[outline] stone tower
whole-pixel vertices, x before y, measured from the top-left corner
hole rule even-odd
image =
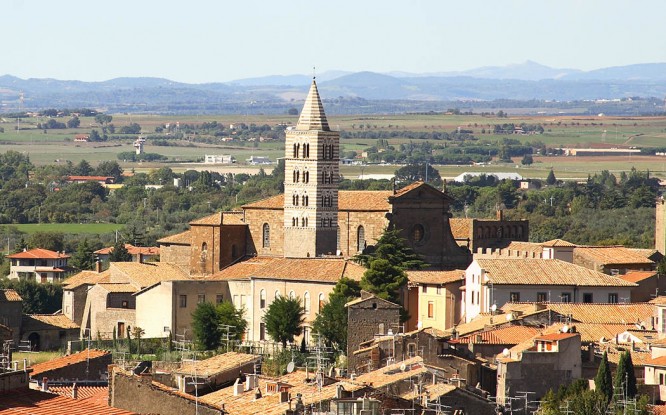
[[[656,211],[655,234],[655,249],[659,251],[662,255],[666,253],[666,207],[664,199],[660,197],[656,202]]]
[[[285,161],[284,230],[284,256],[297,258],[314,257],[326,254],[335,254],[337,247],[339,157],[339,133],[330,130],[326,117],[314,78],[296,127],[286,132]]]

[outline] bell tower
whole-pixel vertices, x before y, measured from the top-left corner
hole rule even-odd
[[[314,257],[329,254],[335,254],[337,246],[339,161],[339,133],[330,130],[326,117],[314,78],[296,127],[286,132],[285,157],[284,230],[284,256],[298,258]]]

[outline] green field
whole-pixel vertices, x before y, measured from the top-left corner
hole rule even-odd
[[[66,223],[62,224],[48,223],[43,223],[39,224],[12,224],[11,226],[16,227],[19,231],[31,234],[38,232],[60,232],[70,234],[103,234],[112,233],[123,228],[124,225],[118,224],[103,223],[81,224],[70,224]]]
[[[460,127],[469,130],[481,140],[496,142],[506,138],[516,139],[522,142],[539,141],[551,147],[587,147],[595,144],[620,145],[643,147],[666,147],[666,117],[546,116],[515,116],[507,118],[487,117],[479,115],[406,115],[343,116],[329,116],[329,124],[336,130],[372,132],[398,132],[396,136],[388,139],[389,143],[396,146],[413,140],[400,136],[398,131],[451,132]],[[48,130],[46,134],[36,128],[37,123],[44,123],[48,118],[32,118],[20,121],[22,128],[32,128],[15,132],[16,120],[5,119],[0,124],[6,131],[0,134],[0,151],[13,150],[29,154],[32,162],[39,165],[70,162],[77,163],[84,159],[95,165],[101,161],[116,160],[119,152],[133,151],[132,139],[95,143],[74,143],[73,138],[76,134],[87,133],[95,126],[93,117],[81,117],[81,127],[76,129]],[[246,165],[245,160],[252,156],[266,156],[273,160],[284,156],[284,143],[273,142],[253,144],[248,142],[219,145],[182,141],[178,147],[154,146],[147,142],[145,152],[162,154],[170,158],[169,163],[139,163],[118,161],[126,171],[144,171],[167,166],[178,172],[188,169],[240,172],[258,172],[258,167]],[[661,158],[638,156],[615,158],[573,157],[535,158],[535,164],[528,168],[522,166],[516,167],[520,160],[514,160],[515,164],[500,164],[489,166],[437,166],[442,176],[451,177],[467,171],[519,171],[524,177],[545,178],[551,167],[560,178],[579,178],[605,170],[626,171],[634,167],[640,170],[648,170],[666,179],[666,167]],[[281,123],[296,124],[297,116],[227,115],[173,116],[112,114],[116,128],[133,123],[140,123],[144,135],[151,135],[157,127],[166,123],[197,124],[214,121],[227,125],[237,123],[275,125]],[[541,124],[545,130],[542,135],[495,135],[489,133],[495,124],[511,123],[518,124]],[[231,154],[239,161],[234,166],[215,166],[180,162],[202,159],[205,154]],[[352,138],[340,140],[343,151],[362,150],[377,143],[375,139]],[[363,166],[363,174],[393,173],[399,166]],[[361,174],[361,166],[341,166],[341,172],[346,177],[356,177]],[[447,141],[433,141],[444,145]]]

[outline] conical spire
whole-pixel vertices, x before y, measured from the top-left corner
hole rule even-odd
[[[317,87],[314,78],[296,127],[296,130],[311,130],[330,131],[330,130]]]

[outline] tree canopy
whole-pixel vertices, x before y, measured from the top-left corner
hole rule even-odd
[[[404,270],[418,270],[426,267],[427,265],[418,254],[413,251],[406,243],[405,239],[400,236],[400,230],[386,228],[383,233],[374,246],[369,246],[367,250],[357,255],[354,259],[365,267],[369,267],[371,262],[376,259],[385,259],[392,265],[396,266]]]
[[[346,303],[360,295],[360,286],[358,282],[344,277],[337,282],[329,296],[328,302],[324,304],[321,310],[317,315],[313,324],[313,332],[319,334],[327,345],[334,347],[338,350],[345,351],[347,343],[347,335],[348,319]]]
[[[302,333],[302,326],[305,320],[303,307],[300,298],[293,298],[278,296],[269,306],[262,320],[265,325],[266,333],[275,341],[281,343],[284,348],[288,342],[293,342],[295,337]]]
[[[109,262],[128,262],[132,261],[132,256],[129,252],[125,246],[125,242],[119,239],[114,245],[113,249],[109,255]]]
[[[603,394],[606,398],[606,402],[610,402],[610,401],[613,396],[613,380],[611,374],[610,366],[608,360],[607,352],[604,352],[601,362],[596,375],[594,379],[595,385],[595,390]]]
[[[243,310],[237,310],[231,302],[227,301],[223,301],[216,306],[210,302],[199,303],[192,315],[192,327],[197,345],[200,349],[207,350],[214,350],[218,348],[222,345],[223,336],[226,332],[223,326],[231,326],[230,335],[230,339],[239,340],[246,329],[248,323],[245,319]]]

